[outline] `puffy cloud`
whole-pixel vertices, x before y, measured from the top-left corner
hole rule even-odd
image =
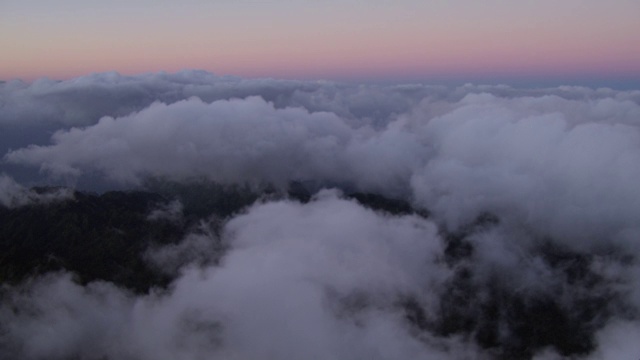
[[[588,246],[599,240],[614,241],[638,233],[640,202],[634,181],[640,174],[636,164],[640,160],[639,105],[631,100],[612,97],[595,100],[569,99],[554,95],[524,96],[499,97],[491,94],[475,94],[471,91],[455,103],[435,101],[430,97],[380,127],[369,124],[354,124],[332,112],[313,112],[297,107],[279,108],[259,97],[206,102],[193,98],[171,104],[155,103],[142,111],[118,118],[104,117],[96,125],[59,131],[52,136],[53,145],[36,145],[12,151],[5,155],[5,161],[18,164],[32,164],[56,176],[76,176],[98,172],[111,179],[134,184],[149,176],[161,176],[176,179],[203,177],[222,183],[266,183],[282,185],[292,181],[314,181],[327,184],[346,184],[365,190],[405,197],[430,210],[453,229],[471,221],[481,212],[488,211],[535,229],[542,235],[582,240]]]
[[[208,104],[194,98],[169,105],[156,103],[140,113],[117,119],[104,117],[94,126],[83,129],[76,128],[54,134],[55,156],[50,147],[36,146],[12,152],[6,156],[8,161],[38,164],[55,175],[77,175],[85,167],[108,173],[111,178],[126,182],[136,182],[143,176],[166,176],[172,178],[181,178],[205,175],[212,180],[224,182],[263,181],[279,184],[292,177],[324,178],[327,171],[335,172],[335,155],[351,136],[350,129],[332,113],[311,113],[299,108],[277,109],[257,96],[245,99],[223,100]]]
[[[388,119],[392,114],[404,112],[427,95],[436,91],[446,94],[446,88],[418,86],[409,87],[357,86],[321,81],[300,81],[269,79],[245,79],[228,76],[219,76],[203,71],[186,70],[175,74],[161,73],[152,73],[134,76],[124,76],[117,73],[99,73],[64,81],[40,79],[30,84],[20,81],[0,82],[0,126],[23,126],[29,124],[54,124],[61,127],[94,125],[102,116],[120,117],[142,110],[155,102],[171,103],[196,97],[207,103],[222,100],[259,96],[272,103],[278,108],[291,107],[303,107],[313,112],[330,111],[346,118]]]
[[[185,238],[184,242],[150,250],[150,260],[178,276],[168,288],[136,296],[111,284],[98,281],[84,286],[75,283],[70,274],[51,274],[17,286],[3,288],[3,306],[0,311],[0,349],[26,359],[109,358],[166,359],[196,358],[291,359],[309,355],[324,359],[395,359],[400,358],[435,359],[489,359],[509,355],[510,344],[536,359],[559,359],[566,348],[544,347],[546,340],[523,338],[523,334],[564,329],[568,334],[548,335],[580,339],[579,349],[589,349],[593,340],[593,353],[582,353],[585,359],[600,359],[633,354],[636,349],[629,340],[638,333],[632,312],[637,310],[639,268],[637,262],[628,263],[601,256],[591,261],[577,253],[547,252],[540,246],[521,246],[527,235],[495,225],[471,230],[467,239],[475,248],[470,258],[451,258],[451,239],[444,239],[435,223],[417,215],[392,216],[363,208],[354,201],[342,200],[337,190],[323,190],[307,204],[284,200],[259,203],[227,222],[218,236],[207,230],[208,224]],[[480,338],[494,326],[500,329],[499,345],[489,350]],[[441,328],[456,325],[455,316],[472,324],[468,330],[450,334]],[[532,347],[519,348],[518,341],[525,341]],[[486,307],[496,307],[493,316]],[[221,246],[226,248],[221,259]]]
[[[389,217],[365,209],[352,202],[338,199],[333,192],[324,192],[308,205],[284,201],[258,205],[227,223],[223,237],[231,248],[219,267],[187,268],[168,290],[137,297],[105,283],[94,283],[84,287],[73,283],[68,275],[54,275],[36,280],[11,293],[11,304],[1,311],[4,344],[13,344],[15,353],[26,359],[48,358],[89,357],[156,359],[202,358],[211,357],[254,359],[292,359],[311,355],[319,359],[478,358],[475,345],[454,339],[418,339],[404,318],[404,314],[395,304],[403,295],[419,293],[425,304],[437,300],[430,284],[442,281],[448,274],[436,265],[444,246],[433,223],[415,216]],[[352,299],[365,298],[363,305],[351,304]]]
[[[568,87],[544,89],[518,89],[506,86],[490,86],[466,85],[454,88],[419,84],[399,85],[365,85],[343,84],[321,81],[298,81],[271,79],[247,79],[216,75],[203,71],[186,70],[178,73],[151,73],[133,76],[125,76],[115,73],[101,73],[63,81],[40,79],[30,84],[18,81],[0,83],[0,153],[35,145],[50,146],[51,134],[95,125],[104,117],[118,118],[133,116],[158,102],[169,105],[192,98],[197,98],[208,104],[221,100],[242,99],[258,95],[277,109],[302,108],[311,113],[328,112],[336,115],[347,125],[355,129],[369,127],[379,132],[403,116],[414,113],[417,107],[424,121],[457,108],[461,100],[470,94],[491,94],[500,99],[528,98],[544,111],[549,110],[549,101],[552,96],[565,113],[576,112],[575,117],[598,121],[615,119],[618,123],[637,122],[640,91],[622,91]],[[0,171],[10,173],[17,179],[30,182],[47,183],[41,174],[0,161]],[[99,178],[85,173],[79,181],[67,179],[67,185],[76,183],[80,187],[105,190],[110,187]],[[351,165],[358,164],[365,169],[375,165],[376,160],[356,158]],[[399,171],[408,171],[404,165],[398,163]],[[570,101],[571,107],[560,104],[565,100]],[[412,155],[418,153],[415,148],[408,148]],[[520,110],[531,112],[533,105]],[[592,108],[591,103],[598,103],[598,109]],[[362,150],[375,150],[365,146]]]
[[[207,232],[207,223],[179,244],[149,250],[148,259],[177,277],[169,289],[136,297],[108,284],[76,285],[66,276],[43,279],[9,293],[37,313],[2,311],[5,332],[26,357],[198,358],[208,356],[250,358],[299,358],[314,354],[319,358],[492,358],[527,348],[526,358],[555,359],[564,355],[589,359],[626,356],[638,350],[628,339],[636,335],[640,296],[640,268],[637,255],[640,225],[640,166],[640,92],[568,87],[537,89],[467,85],[455,88],[418,85],[384,86],[219,78],[207,73],[185,72],[177,74],[149,74],[135,77],[101,74],[68,82],[5,83],[2,91],[24,99],[0,110],[0,125],[33,109],[56,115],[50,144],[33,142],[6,153],[3,160],[12,166],[29,165],[55,177],[100,177],[127,186],[136,186],[150,176],[180,181],[196,178],[226,184],[266,184],[284,188],[291,180],[318,188],[336,186],[398,197],[430,211],[429,221],[416,216],[391,217],[367,210],[328,191],[320,192],[309,204],[267,199],[225,223],[222,234]],[[17,204],[32,193],[5,177],[0,179],[0,201]],[[176,204],[151,214],[149,218],[180,217],[180,207]],[[69,336],[46,340],[50,328]],[[93,313],[104,309],[118,315],[103,319]],[[97,336],[82,331],[89,324],[98,324]],[[564,346],[553,342],[552,336],[564,339]]]
[[[543,234],[564,238],[578,239],[586,244],[624,237],[627,232],[637,233],[640,210],[640,197],[635,190],[634,179],[640,177],[640,168],[632,164],[640,162],[640,133],[637,124],[631,125],[630,119],[619,124],[615,115],[617,108],[612,106],[610,116],[599,121],[583,120],[564,113],[553,98],[545,114],[536,109],[523,112],[522,105],[530,103],[530,99],[501,100],[489,95],[468,97],[458,109],[432,120],[424,127],[419,129],[436,154],[411,179],[417,201],[425,204],[454,228],[470,221],[482,211],[493,212],[504,218],[511,218]],[[573,101],[562,100],[563,107],[574,108]],[[600,109],[600,103],[594,103],[591,110]],[[628,105],[623,101],[620,106],[624,108]]]
[[[14,132],[10,137],[0,135],[3,145],[10,141],[9,147],[25,146],[32,143],[46,143],[46,135],[57,129],[67,129],[73,126],[88,126],[94,124],[103,116],[120,117],[143,110],[155,102],[171,103],[196,97],[207,103],[222,100],[259,96],[271,103],[277,108],[302,107],[311,112],[325,111],[334,113],[350,123],[382,127],[399,115],[408,112],[421,101],[434,102],[456,103],[469,94],[488,93],[501,98],[527,97],[538,98],[549,95],[569,100],[588,101],[603,101],[603,107],[609,101],[625,101],[629,103],[627,111],[635,112],[633,105],[640,103],[640,91],[617,91],[609,89],[592,89],[577,87],[565,87],[545,89],[518,89],[505,86],[481,86],[469,84],[455,88],[419,84],[403,85],[360,85],[344,84],[322,81],[300,81],[269,79],[245,79],[227,76],[219,76],[203,71],[186,70],[176,73],[151,73],[134,76],[126,76],[115,73],[100,73],[63,81],[40,79],[29,84],[21,81],[0,82],[0,126],[4,129],[3,133]]]

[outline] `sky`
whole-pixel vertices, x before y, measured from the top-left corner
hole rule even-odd
[[[96,72],[116,71],[124,74],[201,69],[220,75],[306,79],[401,81],[523,82],[582,84],[601,82],[612,84],[640,84],[640,2],[635,0],[576,0],[554,1],[461,0],[445,1],[330,0],[216,1],[189,0],[178,2],[141,0],[133,2],[117,0],[108,2],[91,0],[29,1],[1,0],[0,5],[0,80],[19,78],[28,81],[43,77],[66,79]]]

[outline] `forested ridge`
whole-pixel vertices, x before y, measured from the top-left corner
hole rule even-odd
[[[145,253],[149,248],[179,243],[189,231],[195,231],[200,220],[214,218],[222,220],[236,213],[259,199],[272,199],[285,197],[305,202],[310,200],[312,194],[304,189],[291,190],[284,194],[276,194],[271,188],[258,192],[245,187],[235,186],[224,187],[216,184],[198,183],[186,185],[166,182],[149,182],[147,191],[112,191],[101,194],[75,191],[70,199],[43,204],[36,203],[10,208],[0,205],[0,282],[16,284],[27,278],[52,271],[66,270],[74,273],[81,284],[96,280],[105,280],[142,293],[154,286],[166,286],[170,280],[145,260]],[[408,214],[414,212],[409,204],[400,200],[388,199],[379,195],[363,193],[350,193],[349,197],[368,207],[393,214]],[[177,200],[181,203],[180,214],[176,218],[152,217],[154,210],[160,210]],[[217,232],[222,222],[218,221],[210,224]],[[35,192],[46,192],[52,189],[34,188]]]

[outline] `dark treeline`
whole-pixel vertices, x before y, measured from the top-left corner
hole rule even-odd
[[[75,273],[79,282],[83,284],[96,280],[105,280],[141,293],[147,292],[151,287],[167,285],[171,279],[165,274],[161,274],[145,260],[145,251],[151,247],[177,243],[190,231],[196,231],[195,227],[201,219],[214,217],[224,220],[259,199],[283,197],[271,189],[256,191],[244,186],[221,186],[216,184],[201,182],[186,184],[158,181],[146,183],[147,191],[114,191],[98,194],[76,191],[72,199],[44,204],[33,204],[12,208],[0,206],[0,282],[16,284],[27,278],[52,271],[66,270]],[[365,206],[392,214],[408,214],[414,212],[409,204],[400,200],[388,199],[379,195],[352,192],[349,196]],[[177,199],[181,203],[179,218],[151,217],[152,212],[167,206],[170,202]],[[289,191],[286,196],[297,201],[308,202],[312,194],[305,190],[301,192]],[[221,222],[214,222],[212,231],[218,232]]]

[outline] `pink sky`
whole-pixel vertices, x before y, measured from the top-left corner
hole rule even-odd
[[[93,72],[116,71],[126,74],[154,71],[175,71],[187,68],[205,69],[215,73],[257,77],[354,79],[399,77],[434,78],[547,77],[640,78],[640,0],[577,0],[521,2],[501,0],[474,1],[350,0],[301,1],[281,0],[257,2],[224,0],[216,2],[189,0],[169,5],[147,0],[132,2],[117,0],[105,4],[95,1],[63,0],[57,2],[8,0],[0,3],[0,79],[20,78],[31,80],[38,77],[67,78]]]

